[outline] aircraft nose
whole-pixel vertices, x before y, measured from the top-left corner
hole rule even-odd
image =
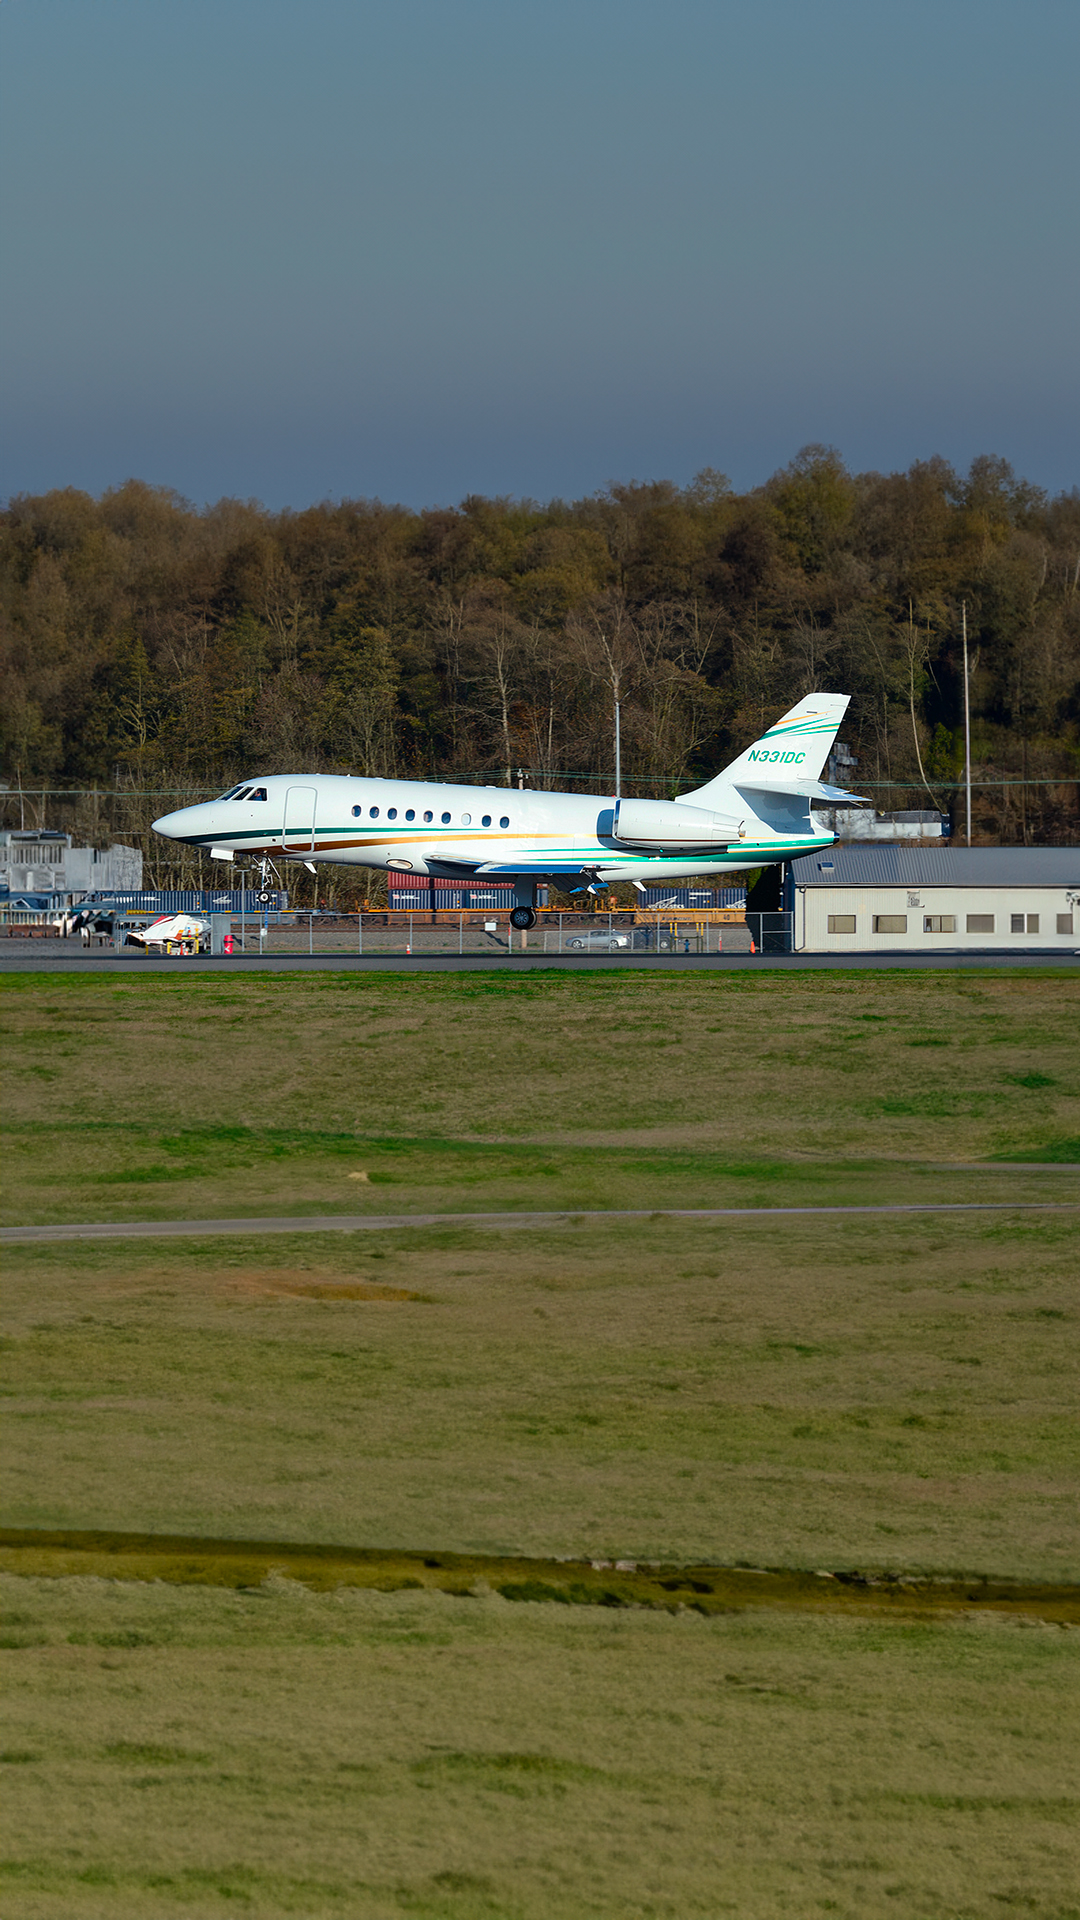
[[[152,830],[164,836],[177,839],[182,837],[181,823],[184,818],[184,810],[172,812],[160,817],[152,822]]]

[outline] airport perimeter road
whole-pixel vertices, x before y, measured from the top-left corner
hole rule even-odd
[[[94,973],[125,977],[152,974],[228,973],[231,977],[306,972],[434,973],[519,972],[541,969],[571,971],[737,972],[783,970],[895,970],[1078,969],[1080,951],[913,952],[821,954],[599,954],[485,953],[461,956],[351,955],[346,953],[167,957],[147,957],[134,952],[99,950],[64,951],[59,943],[11,940],[0,951],[0,974],[21,973],[49,974]]]
[[[335,1232],[378,1232],[452,1227],[469,1230],[535,1229],[640,1220],[772,1219],[797,1216],[829,1216],[837,1218],[874,1215],[1034,1210],[1077,1210],[1080,1201],[985,1201],[767,1207],[736,1207],[701,1209],[660,1209],[501,1213],[461,1213],[372,1216],[345,1215],[106,1223],[70,1223],[0,1228],[0,1244],[98,1239],[236,1235],[264,1235]]]

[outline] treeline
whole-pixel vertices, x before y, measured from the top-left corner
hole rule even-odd
[[[169,490],[132,481],[95,499],[73,488],[11,499],[0,520],[0,609],[5,685],[3,748],[7,824],[19,803],[28,824],[73,824],[83,832],[143,831],[160,794],[222,789],[242,773],[298,769],[464,777],[534,785],[610,788],[613,766],[612,700],[621,699],[624,784],[671,796],[714,770],[814,686],[854,695],[843,733],[879,806],[955,805],[963,768],[961,606],[966,603],[971,666],[972,762],[980,838],[1052,844],[1080,839],[1080,492],[1049,498],[995,457],[979,458],[964,478],[938,458],[896,474],[850,474],[835,450],[810,446],[762,487],[740,494],[711,469],[683,490],[665,482],[627,484],[573,503],[468,497],[459,507],[415,512],[366,500],[277,513],[230,498],[201,512]],[[72,802],[30,803],[18,791],[68,789]],[[123,807],[91,790],[126,794]]]

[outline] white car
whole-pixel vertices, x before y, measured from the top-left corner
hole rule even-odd
[[[568,949],[612,951],[631,948],[633,941],[632,933],[606,930],[592,930],[568,937],[564,943]]]

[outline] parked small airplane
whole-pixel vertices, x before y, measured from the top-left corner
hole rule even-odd
[[[126,934],[126,943],[148,947],[177,945],[196,948],[202,938],[209,930],[209,921],[194,915],[183,912],[169,915],[164,915],[142,927],[131,927]]]
[[[628,880],[638,885],[761,866],[832,844],[835,836],[813,819],[812,806],[858,798],[819,780],[850,696],[816,693],[797,704],[710,782],[671,801],[336,775],[263,775],[237,785],[216,800],[163,815],[153,826],[162,836],[209,850],[213,857],[261,865],[264,890],[274,861],[351,864],[474,881],[498,877],[514,881],[514,927],[535,925],[535,886],[548,877],[576,891]]]

